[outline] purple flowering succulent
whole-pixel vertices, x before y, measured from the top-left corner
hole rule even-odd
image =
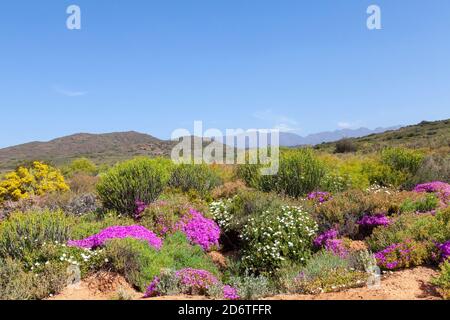
[[[227,285],[226,284],[223,288],[223,295],[226,300],[239,300],[240,298],[240,296],[238,294],[237,289],[231,286]]]
[[[371,215],[366,215],[361,218],[357,223],[359,225],[363,227],[370,228],[374,228],[378,226],[388,226],[391,222],[388,217],[387,217],[382,213],[377,213],[379,214]]]
[[[135,202],[135,218],[139,218],[141,215],[145,210],[148,206],[145,202],[141,201],[138,198]]]
[[[393,270],[408,267],[410,266],[414,250],[416,249],[416,245],[412,240],[407,240],[406,242],[393,244],[389,246],[383,250],[374,254],[375,259],[376,259],[379,266],[389,270]]]
[[[325,249],[333,254],[342,258],[346,258],[349,254],[349,252],[344,243],[342,239],[328,239],[325,244]]]
[[[205,270],[194,269],[190,268],[186,268],[180,270],[175,273],[175,275],[178,280],[181,287],[184,288],[183,293],[200,293],[205,292],[210,286],[218,283],[217,278],[209,272]]]
[[[450,260],[450,241],[448,241],[441,244],[437,244],[437,248],[438,248],[440,252],[441,260],[443,262],[447,260]]]
[[[421,192],[430,193],[434,193],[438,195],[441,200],[445,203],[446,203],[450,202],[450,184],[444,182],[438,181],[432,181],[434,182],[425,183],[417,185],[413,190],[415,192],[423,193]]]
[[[330,229],[316,237],[313,242],[316,247],[321,247],[325,245],[328,240],[334,239],[338,238],[339,234],[337,230],[335,229]]]
[[[68,241],[68,246],[93,249],[102,246],[105,242],[112,239],[116,239],[131,238],[148,241],[149,245],[159,250],[162,245],[162,240],[158,237],[151,231],[142,226],[135,225],[133,226],[115,226],[109,227],[96,234],[84,239],[80,240],[72,240]]]
[[[307,197],[308,200],[312,200],[320,204],[329,201],[333,199],[330,193],[329,192],[315,191],[316,192],[311,192]]]
[[[159,294],[157,290],[157,287],[160,282],[160,278],[156,276],[147,288],[145,293],[144,298],[148,298],[158,296]]]
[[[206,251],[219,246],[219,240],[221,231],[220,228],[215,221],[205,218],[201,213],[191,209],[189,213],[180,219],[180,220],[177,224],[177,229],[183,232],[191,243],[199,245]]]

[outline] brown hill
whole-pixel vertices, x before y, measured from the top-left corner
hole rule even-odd
[[[175,142],[162,140],[149,135],[131,131],[131,132],[112,133],[102,134],[90,134],[82,133],[64,137],[45,142],[33,142],[6,148],[0,150],[0,170],[13,169],[18,165],[25,162],[35,160],[47,161],[57,165],[63,164],[80,157],[86,157],[98,163],[112,163],[137,156],[168,156]]]

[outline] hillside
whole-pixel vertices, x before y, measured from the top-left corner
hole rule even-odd
[[[131,131],[130,132],[99,134],[88,134],[82,133],[64,137],[45,142],[33,142],[16,146],[0,149],[0,170],[10,169],[23,162],[34,160],[45,160],[57,165],[65,163],[75,158],[86,157],[98,163],[114,163],[120,160],[142,155],[149,156],[168,156],[175,142],[161,140],[149,135]]]
[[[421,148],[428,149],[438,149],[447,152],[450,150],[450,119],[445,120],[431,122],[424,121],[416,125],[406,126],[396,130],[387,131],[383,133],[373,134],[364,137],[356,138],[350,138],[349,140],[356,145],[358,151],[365,153],[377,151],[385,147],[396,147],[400,146],[404,147],[417,149]],[[322,143],[314,148],[324,151],[333,152],[337,146],[335,141],[330,143]]]

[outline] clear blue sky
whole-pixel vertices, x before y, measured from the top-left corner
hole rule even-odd
[[[371,128],[450,118],[450,1],[446,0],[304,0],[116,0],[42,0],[38,1],[8,0],[0,4],[0,147],[36,140],[44,140],[79,132],[104,132],[134,130],[168,139],[175,128],[192,129],[194,120],[203,120],[206,127],[229,128],[285,128],[303,135],[320,131],[363,126]],[[82,12],[82,31],[66,30],[66,7],[71,4],[80,5]],[[366,27],[366,9],[371,3],[381,6],[383,30],[369,31]]]

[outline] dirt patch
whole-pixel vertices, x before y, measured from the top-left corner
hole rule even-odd
[[[404,270],[388,274],[382,279],[379,287],[373,289],[366,287],[356,288],[334,293],[325,293],[317,295],[279,295],[267,298],[265,300],[436,300],[441,299],[435,287],[430,284],[431,278],[437,274],[437,270],[427,267],[415,267],[417,268]],[[49,299],[51,300],[107,300],[116,299],[120,296],[135,300],[206,300],[209,298],[202,296],[189,296],[183,295],[158,297],[147,299],[143,299],[143,295],[132,288],[123,277],[111,273],[103,272],[94,275],[80,282],[78,286],[66,288],[62,293]]]
[[[437,274],[436,270],[426,267],[418,267],[416,268],[399,271],[382,278],[379,288],[367,288],[369,287],[356,288],[334,293],[325,293],[317,295],[280,295],[268,298],[268,300],[432,300],[441,299],[435,287],[430,284],[431,278]]]
[[[59,294],[53,297],[50,297],[49,300],[99,300],[126,299],[130,299],[132,300],[141,298],[142,294],[133,289],[122,276],[113,273],[105,272],[99,272],[83,280],[77,284],[67,287]]]

